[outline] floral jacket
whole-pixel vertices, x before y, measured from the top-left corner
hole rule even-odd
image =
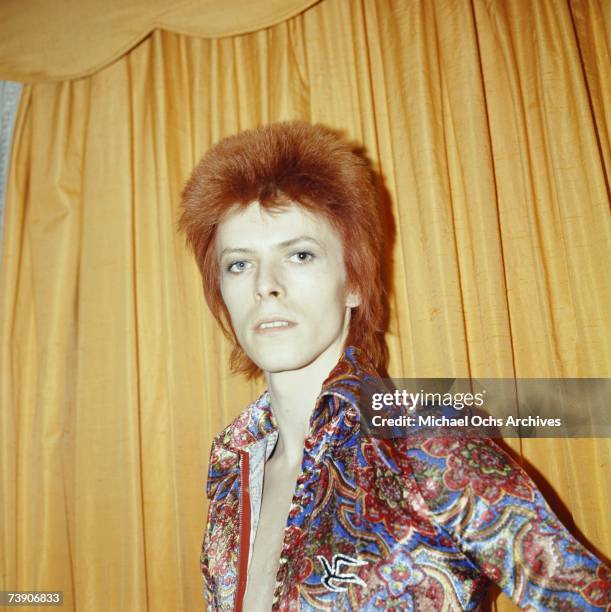
[[[528,475],[490,439],[447,437],[376,439],[360,435],[358,403],[362,380],[375,374],[358,349],[349,346],[324,384],[310,421],[311,431],[304,444],[303,460],[286,526],[277,575],[273,610],[475,610],[491,580],[521,607],[532,610],[611,610],[611,572],[569,534],[552,512]],[[210,504],[201,562],[210,610],[241,610],[261,501],[264,466],[278,438],[267,391],[213,440],[207,488]]]

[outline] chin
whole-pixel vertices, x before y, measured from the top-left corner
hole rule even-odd
[[[266,349],[253,351],[249,356],[259,368],[266,372],[275,373],[299,370],[311,364],[321,353],[315,351],[305,352],[294,346],[286,349],[279,347],[270,347]]]
[[[294,371],[302,369],[311,363],[315,359],[293,358],[285,356],[267,356],[266,357],[258,359],[254,362],[264,371],[270,373],[278,373],[288,371]]]

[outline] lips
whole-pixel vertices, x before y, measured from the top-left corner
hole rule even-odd
[[[264,332],[270,332],[286,330],[296,326],[296,322],[281,316],[270,316],[257,320],[254,326],[254,331],[259,333]]]
[[[259,329],[268,329],[281,327],[285,327],[289,326],[289,323],[285,321],[273,321],[271,322],[267,322],[263,323],[258,326]]]

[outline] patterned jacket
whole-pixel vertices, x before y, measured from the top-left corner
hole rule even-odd
[[[360,435],[358,406],[362,380],[376,375],[358,350],[349,346],[324,384],[311,418],[311,429],[304,446],[303,460],[286,526],[276,581],[273,610],[475,610],[491,580],[521,607],[532,610],[611,610],[611,571],[572,537],[552,512],[528,475],[489,438],[444,437],[377,439]],[[241,610],[260,506],[264,466],[278,437],[267,391],[213,440],[207,488],[210,504],[201,562],[210,610]]]

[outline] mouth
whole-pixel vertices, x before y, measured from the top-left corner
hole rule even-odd
[[[254,330],[257,333],[262,333],[266,334],[285,331],[294,327],[297,325],[295,322],[280,318],[276,319],[272,318],[260,321],[255,325]]]

